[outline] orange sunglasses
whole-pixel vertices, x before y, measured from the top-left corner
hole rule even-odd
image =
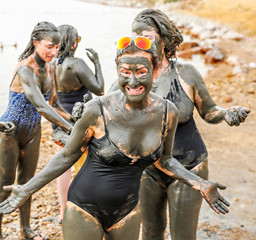
[[[77,38],[77,42],[80,42],[81,40],[81,36],[78,36]]]
[[[135,45],[140,49],[142,50],[146,50],[150,49],[150,48],[152,44],[150,40],[148,38],[140,36],[136,36],[138,37],[123,37],[119,39],[116,43],[117,49],[121,50],[127,48],[134,40]]]

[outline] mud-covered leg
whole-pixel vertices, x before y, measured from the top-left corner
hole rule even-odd
[[[67,201],[66,207],[64,215],[62,228],[64,240],[102,240],[103,238],[104,232],[102,227],[100,223],[91,215],[71,202]]]
[[[16,140],[12,136],[8,136],[3,133],[0,133],[0,202],[4,201],[9,195],[11,193],[3,191],[3,186],[10,185],[14,183],[15,179],[17,162],[18,162],[19,153],[19,149]],[[0,214],[0,239],[2,239],[2,214]]]
[[[18,166],[18,173],[17,180],[18,184],[24,184],[34,176],[38,161],[39,155],[39,150],[41,134],[40,128],[37,132],[36,130],[35,136],[26,144],[26,146],[22,149],[21,154],[22,152]],[[19,208],[20,212],[20,217],[21,233],[22,237],[26,237],[27,238],[35,236],[37,234],[31,229],[30,225],[30,221],[31,201],[31,197]]]
[[[145,173],[144,172],[141,179],[140,196],[140,204],[142,224],[142,240],[164,240],[164,233],[166,226],[166,214],[167,198],[166,189]]]
[[[126,216],[107,230],[107,234],[106,234],[104,239],[107,240],[121,240],[119,239],[126,240],[138,240],[139,236],[140,228],[140,209],[138,205],[137,206],[137,207]]]
[[[168,197],[170,216],[170,224],[171,234],[172,240],[196,240],[196,236],[198,221],[199,214],[202,202],[202,198],[201,193],[197,191],[186,185],[176,180],[168,187]],[[197,166],[193,169],[191,171],[196,174],[205,179],[209,178],[208,177],[208,173],[207,160]]]

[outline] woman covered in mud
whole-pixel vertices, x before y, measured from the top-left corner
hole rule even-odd
[[[0,117],[0,121],[6,123],[10,122],[15,125],[15,131],[11,134],[0,133],[0,167],[1,171],[0,178],[0,201],[5,200],[11,193],[7,191],[3,191],[3,186],[7,184],[14,184],[17,169],[17,184],[23,184],[32,178],[36,170],[39,154],[39,149],[41,134],[41,116],[54,123],[60,126],[68,132],[71,132],[72,127],[63,117],[69,120],[70,114],[64,111],[57,103],[54,80],[54,68],[49,64],[58,52],[60,41],[60,35],[57,29],[52,23],[46,22],[40,22],[34,28],[31,34],[30,41],[26,48],[19,58],[19,62],[15,69],[13,79],[10,86],[8,107],[4,114]],[[30,217],[31,199],[30,196],[20,208],[20,212],[21,232],[22,238],[38,240],[44,239],[40,234],[33,231],[30,226]],[[57,104],[55,110],[46,101],[48,100],[51,105]],[[2,214],[0,214],[0,223],[2,223]],[[62,113],[63,118],[56,112]],[[4,238],[0,232],[0,239]]]
[[[193,111],[195,107],[202,118],[208,123],[217,124],[224,120],[231,126],[239,126],[240,123],[244,122],[250,109],[238,106],[227,109],[217,106],[211,97],[199,72],[190,64],[177,62],[175,55],[179,45],[183,41],[183,37],[173,22],[161,10],[146,9],[136,16],[132,25],[132,31],[134,35],[141,35],[147,37],[155,43],[160,64],[159,74],[158,78],[154,79],[152,91],[157,94],[173,102],[177,108],[179,113],[177,130],[175,136],[173,150],[173,156],[187,169],[204,179],[208,178],[207,150],[194,121],[193,116]],[[197,228],[199,213],[202,201],[202,196],[199,192],[177,180],[171,176],[162,171],[153,164],[148,167],[144,172],[142,178],[140,192],[140,202],[142,217],[142,240],[163,240],[167,221],[166,212],[167,202],[169,207],[169,217],[170,229],[172,240],[195,240]],[[110,92],[118,88],[116,83],[111,87]],[[224,213],[223,209],[219,209],[220,212]]]
[[[151,164],[155,165],[158,170],[187,184],[201,193],[214,211],[218,212],[227,213],[229,204],[218,192],[217,188],[224,189],[224,186],[215,182],[205,180],[186,170],[172,155],[173,141],[178,119],[177,109],[171,102],[151,92],[152,84],[158,73],[158,61],[155,47],[148,38],[140,37],[123,37],[117,43],[117,54],[116,61],[120,90],[87,102],[84,108],[82,117],[76,123],[68,141],[62,150],[55,155],[40,172],[24,185],[15,185],[3,187],[7,191],[12,191],[11,197],[0,204],[0,212],[9,213],[18,207],[35,192],[54,179],[71,167],[88,147],[89,151],[87,159],[70,186],[66,208],[63,221],[63,235],[66,240],[102,240],[104,235],[106,240],[116,239],[129,240],[137,240],[139,236],[140,222],[138,203],[138,195],[141,175],[144,169]]]
[[[72,114],[72,110],[76,102],[83,102],[83,98],[85,94],[89,95],[89,101],[92,97],[92,92],[96,95],[104,95],[104,81],[98,54],[94,50],[89,48],[86,53],[89,58],[95,65],[95,75],[82,58],[78,58],[74,56],[81,38],[78,34],[77,30],[73,26],[64,24],[58,27],[58,29],[61,35],[61,44],[55,61],[56,71],[56,84],[58,97],[61,104],[68,113]],[[64,213],[68,190],[71,180],[71,168],[57,179],[57,187],[61,208],[61,213],[60,220],[62,221]],[[58,126],[53,125],[53,130]]]

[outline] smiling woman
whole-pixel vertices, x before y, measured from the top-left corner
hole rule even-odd
[[[6,200],[10,193],[3,190],[3,185],[14,183],[17,170],[17,183],[23,184],[33,177],[37,164],[39,153],[39,147],[41,135],[41,115],[50,121],[62,127],[69,133],[72,129],[71,125],[63,118],[69,119],[70,115],[58,106],[53,77],[54,70],[50,63],[58,51],[60,40],[60,35],[57,29],[52,23],[46,22],[40,22],[34,28],[31,35],[29,44],[19,58],[19,62],[15,69],[13,78],[10,86],[8,107],[5,112],[0,118],[1,121],[7,124],[9,122],[16,126],[14,132],[5,131],[0,133],[0,167],[1,171],[0,178],[0,201]],[[22,238],[42,240],[41,236],[33,231],[30,226],[30,214],[31,198],[29,198],[20,209]],[[56,110],[64,116],[62,118],[46,101],[52,105],[56,103]],[[0,239],[2,239],[2,229],[0,229]],[[2,223],[2,214],[0,214],[0,223]]]
[[[222,208],[224,213],[228,212],[227,206],[230,204],[218,193],[217,189],[225,187],[217,183],[204,180],[185,169],[172,155],[172,146],[178,118],[177,108],[172,103],[155,94],[150,91],[154,76],[157,72],[157,55],[153,43],[148,50],[139,49],[132,38],[131,44],[123,49],[118,49],[116,59],[119,83],[121,89],[110,94],[91,100],[85,104],[82,117],[77,121],[70,137],[63,149],[52,158],[42,170],[24,185],[15,185],[3,187],[7,191],[12,191],[11,197],[0,204],[0,213],[10,213],[20,206],[35,192],[67,170],[75,163],[88,147],[88,158],[70,186],[67,203],[62,226],[64,239],[69,240],[82,240],[87,239],[102,240],[104,235],[105,240],[121,239],[126,240],[137,240],[139,236],[140,222],[138,203],[138,195],[141,175],[144,169],[151,164],[155,164],[158,169],[173,177],[182,181],[201,193],[214,211]]]

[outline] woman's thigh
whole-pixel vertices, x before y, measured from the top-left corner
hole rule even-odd
[[[37,166],[39,155],[40,146],[41,134],[41,128],[38,128],[38,131],[34,131],[33,137],[28,140],[25,146],[23,146],[21,155],[19,159],[18,166],[18,175],[17,179],[19,184],[23,184],[33,177]]]
[[[147,240],[149,239],[160,240],[164,239],[164,233],[166,226],[166,217],[167,197],[166,188],[162,186],[156,181],[152,177],[145,173],[143,173],[141,180],[140,193],[139,198],[140,196],[140,204],[142,224],[142,233],[143,239]]]
[[[62,227],[63,235],[64,240],[101,240],[103,239],[104,231],[100,223],[91,215],[73,203],[69,201],[68,201],[66,205],[65,213],[64,215]]]
[[[107,232],[105,236],[105,240],[138,240],[139,236],[140,228],[140,210],[138,204],[133,211],[132,211],[126,216],[107,230]]]
[[[194,190],[189,186],[177,180],[175,180],[168,188],[168,197],[170,220],[170,224],[172,239],[175,240],[184,240],[188,239],[192,240],[196,239],[196,234],[198,219],[202,201],[202,197],[199,191]],[[208,166],[207,159],[191,170],[195,174],[205,179],[209,178],[208,177]]]

